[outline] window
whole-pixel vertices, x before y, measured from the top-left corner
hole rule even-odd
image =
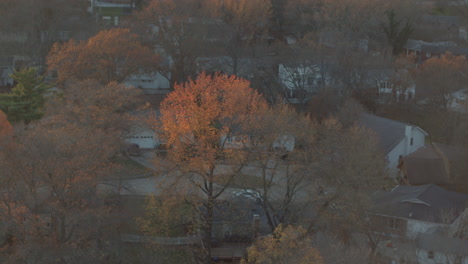
[[[411,138],[410,140],[410,144],[412,147],[413,143],[413,138]]]
[[[404,220],[392,217],[388,217],[387,220],[387,227],[390,229],[397,231],[403,231],[405,226],[404,227],[405,223]]]
[[[224,238],[228,238],[232,236],[232,226],[229,224],[223,224],[223,236]]]
[[[431,250],[427,252],[427,255],[428,259],[434,259],[434,252]]]

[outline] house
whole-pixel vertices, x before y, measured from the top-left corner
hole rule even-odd
[[[398,170],[397,168],[400,157],[404,157],[420,148],[424,146],[425,142],[425,137],[429,134],[419,127],[366,113],[362,113],[358,121],[358,124],[371,130],[376,134],[381,151],[384,153],[387,159],[387,167],[391,170],[391,174],[396,177]]]
[[[14,82],[14,80],[9,76],[14,73],[15,65],[15,60],[13,56],[0,56],[0,87],[9,87],[13,86]]]
[[[225,135],[221,136],[221,141],[225,148],[247,148],[252,146],[253,141],[255,141],[255,137],[248,135],[237,134],[233,134],[228,136]],[[291,135],[282,135],[272,142],[271,146],[263,146],[266,148],[272,148],[277,150],[292,151],[294,150],[295,142],[295,137]]]
[[[400,170],[400,184],[412,185],[435,184],[451,190],[460,190],[467,186],[467,176],[466,172],[468,168],[465,164],[466,163],[465,158],[467,154],[467,150],[457,147],[436,143],[425,145],[411,154],[401,158],[398,167]]]
[[[140,74],[135,74],[131,75],[125,79],[124,83],[129,86],[133,86],[142,89],[143,93],[148,94],[165,94],[169,93],[170,89],[170,83],[168,79],[160,74],[158,71],[154,73]]]
[[[422,234],[428,234],[433,232],[438,229],[447,230],[447,235],[452,227],[459,227],[459,218],[463,217],[465,211],[468,206],[468,194],[453,192],[444,189],[433,184],[418,186],[407,186],[399,185],[389,192],[381,191],[376,192],[373,196],[373,205],[370,211],[371,220],[378,231],[386,234],[391,237],[398,237],[406,239],[415,240]]]
[[[468,47],[461,47],[457,46],[454,42],[449,41],[433,42],[426,42],[421,40],[417,40],[409,39],[404,47],[407,55],[414,55],[416,58],[416,63],[419,64],[432,57],[436,57],[441,55],[447,52],[449,52],[455,55],[461,55],[465,56],[468,55]]]
[[[446,237],[445,235],[437,234],[420,234],[417,239],[416,250],[417,259],[418,263],[425,264],[468,264],[468,241],[463,239]]]
[[[451,99],[450,107],[452,111],[460,112],[461,113],[468,113],[468,89],[464,89],[453,92],[449,98],[450,99]]]
[[[148,149],[152,149],[158,147],[161,143],[156,133],[151,129],[147,127],[138,126],[133,128],[131,132],[126,136],[125,141],[130,144],[135,144],[139,146],[139,148]]]
[[[125,137],[125,141],[130,144],[136,144],[139,148],[146,149],[153,149],[157,147],[165,142],[158,132],[157,134],[147,123],[146,120],[153,118],[158,115],[160,115],[158,111],[147,111],[143,112],[133,113],[135,117],[135,121],[129,132]]]
[[[122,17],[130,15],[136,4],[136,0],[90,0],[90,5],[87,11],[94,14],[101,19],[105,25],[119,25],[121,21]]]
[[[379,70],[376,69],[368,71],[369,78],[375,83],[373,87],[377,87],[378,102],[382,104],[390,102],[395,102],[409,101],[413,99],[416,91],[415,87],[416,87],[414,80],[410,76],[409,71],[405,69],[397,71],[390,69],[381,69]]]

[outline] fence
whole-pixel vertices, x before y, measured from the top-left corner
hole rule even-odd
[[[180,245],[195,244],[200,242],[200,238],[198,236],[172,237],[155,237],[139,235],[127,234],[122,234],[120,239],[124,242],[137,243],[153,243],[167,245]]]

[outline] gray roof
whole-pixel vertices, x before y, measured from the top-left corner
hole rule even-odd
[[[403,218],[432,222],[450,224],[468,207],[468,195],[449,191],[446,190],[433,184],[419,186],[398,186],[389,192],[378,191],[373,196],[373,206],[370,212],[379,214]]]
[[[14,57],[12,56],[0,56],[0,66],[3,67],[14,67]]]
[[[366,113],[362,113],[357,123],[372,130],[376,133],[379,142],[379,146],[382,151],[387,154],[397,145],[403,140],[405,136],[405,132],[406,124],[396,121],[374,115]]]
[[[413,50],[420,52],[422,51],[422,47],[441,47],[445,49],[448,48],[452,47],[456,47],[456,43],[450,41],[432,42],[428,42],[420,40],[408,39],[404,47],[408,49]]]
[[[457,169],[465,170],[466,168],[464,159],[467,154],[467,150],[459,147],[446,145],[438,143],[434,143],[431,145],[425,145],[411,154],[403,158],[403,164],[406,171],[409,184],[415,185],[432,183],[434,184],[447,185],[452,183],[451,180],[455,180]],[[448,163],[443,161],[447,159]]]
[[[455,55],[464,55],[468,54],[468,47],[461,47],[445,46],[425,45],[421,45],[421,51],[437,54],[442,54],[446,52],[449,52]]]
[[[407,180],[410,182],[408,183],[413,185],[428,184],[430,183],[443,185],[450,184],[449,176],[446,169],[444,160],[434,148],[432,145],[425,145],[411,154],[404,157],[402,161],[407,174]]]
[[[421,233],[417,239],[417,248],[422,249],[429,251],[429,250],[443,253],[448,254],[452,254],[460,256],[468,256],[468,241],[463,239],[447,237],[440,234],[429,234]]]
[[[459,26],[461,18],[457,16],[453,16],[435,15],[425,15],[420,18],[425,22],[430,22],[449,25]]]

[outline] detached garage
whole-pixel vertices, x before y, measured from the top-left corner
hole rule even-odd
[[[126,142],[130,143],[131,144],[137,144],[140,148],[145,149],[152,149],[158,146],[160,143],[156,134],[152,129],[146,128],[147,129],[142,129],[133,133],[132,133],[126,137]]]

